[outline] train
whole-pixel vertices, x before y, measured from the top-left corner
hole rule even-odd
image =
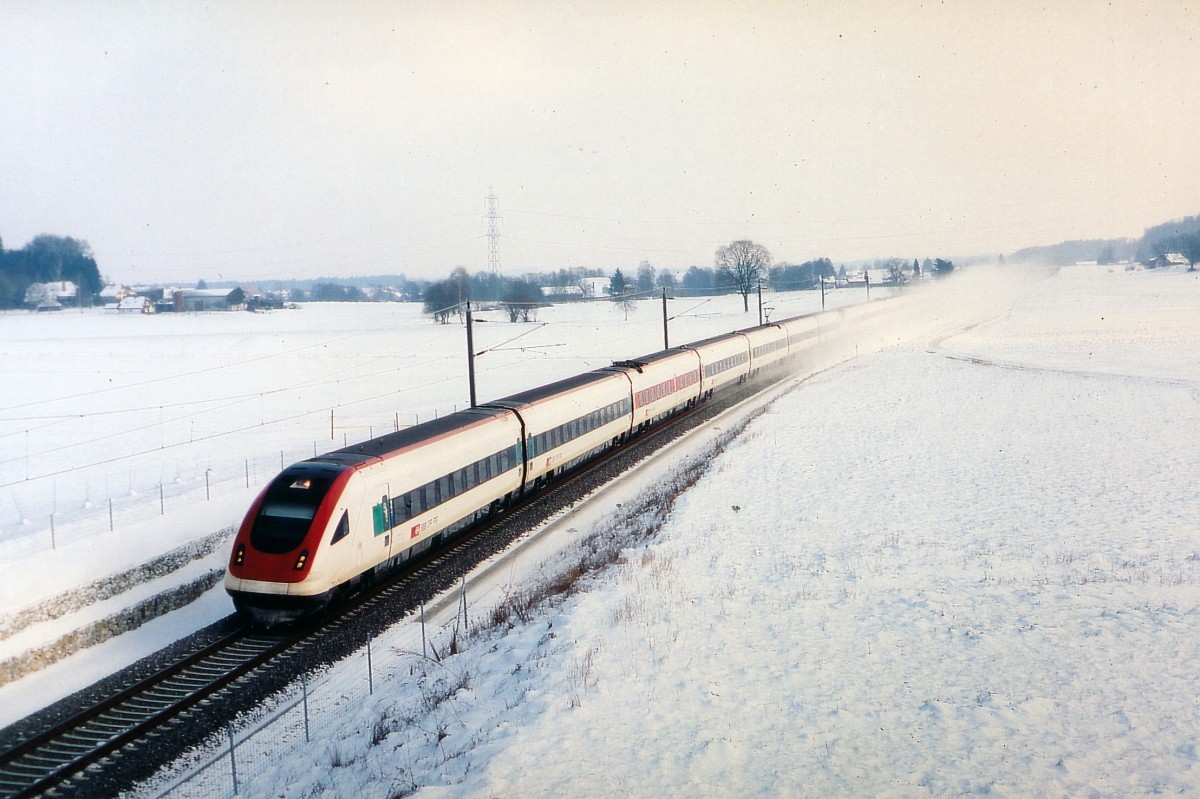
[[[333,603],[381,575],[533,493],[596,456],[735,385],[764,374],[783,370],[841,324],[865,311],[846,309],[799,316],[690,343],[612,364],[301,461],[282,470],[253,501],[235,536],[223,584],[240,616],[256,627],[289,625],[320,614]]]

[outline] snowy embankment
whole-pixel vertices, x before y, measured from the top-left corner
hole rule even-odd
[[[468,396],[463,325],[433,325],[416,304],[315,304],[269,314],[225,313],[141,316],[99,310],[42,315],[21,312],[0,314],[3,378],[0,394],[0,553],[7,577],[0,584],[0,725],[11,723],[233,611],[217,581],[227,555],[226,540],[260,486],[287,463],[463,407]],[[630,312],[607,301],[539,309],[537,322],[511,324],[498,312],[477,312],[475,334],[479,398],[499,397],[661,347],[662,305],[656,301],[638,303]],[[739,296],[669,301],[671,341],[691,341],[757,323],[757,308],[745,313]],[[768,313],[780,318],[820,309],[816,292],[768,295]],[[830,308],[864,301],[862,291],[831,292]]]
[[[510,628],[482,632],[460,654],[422,658],[419,646],[395,644],[368,697],[339,686],[311,737],[278,734],[256,762],[240,761],[241,795],[369,796],[940,796],[965,794],[1117,797],[1200,793],[1200,707],[1193,665],[1200,657],[1200,502],[1193,484],[1200,462],[1194,432],[1200,419],[1200,280],[1188,273],[1112,273],[1093,267],[1060,270],[1054,277],[1002,291],[975,275],[955,276],[953,304],[925,312],[892,346],[820,372],[778,399],[737,437],[709,452],[706,475],[681,497],[665,497],[647,480],[635,505],[676,504],[651,540],[632,539],[618,564]]]

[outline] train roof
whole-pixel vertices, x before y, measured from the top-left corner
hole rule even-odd
[[[741,334],[739,331],[731,331],[733,332],[718,335],[690,343],[685,347],[690,348],[703,346],[719,342],[730,339]]]
[[[460,411],[362,442],[329,452],[305,461],[305,463],[325,463],[352,466],[451,433],[455,432],[508,413],[506,409],[499,408],[477,407]]]
[[[486,405],[501,408],[519,408],[554,396],[613,379],[616,373],[606,370],[595,370],[556,381],[547,385],[535,388],[487,403]]]
[[[607,370],[631,368],[636,370],[659,361],[675,357],[686,353],[690,353],[694,351],[685,346],[668,349],[629,359],[613,362],[612,366],[605,368]]]

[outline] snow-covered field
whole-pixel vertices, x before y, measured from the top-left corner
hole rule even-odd
[[[91,585],[236,525],[260,487],[288,463],[466,406],[469,400],[464,325],[434,325],[416,304],[317,304],[265,314],[235,313],[128,315],[109,310],[0,313],[0,555],[6,575],[0,582],[0,725],[7,724],[233,611],[221,587],[209,591],[194,606],[61,660],[83,629],[92,640],[124,625],[109,620],[155,592],[205,578],[224,566],[228,547],[221,545],[152,583],[76,607],[65,592],[102,597]],[[540,308],[534,322],[511,324],[500,311],[476,313],[477,397],[484,401],[662,348],[662,304],[644,300],[628,311],[608,301]],[[758,323],[756,303],[745,314],[739,296],[668,300],[670,341],[675,345]],[[766,295],[767,317],[782,318],[820,309],[819,293]],[[828,308],[865,301],[864,291],[844,289],[829,293]],[[17,681],[13,677],[51,660],[55,663]]]
[[[1127,796],[1200,794],[1200,708],[1194,666],[1200,657],[1200,500],[1194,486],[1200,456],[1194,431],[1200,419],[1200,279],[1196,274],[1073,269],[1011,285],[979,271],[938,287],[947,304],[921,306],[889,345],[803,378],[713,456],[703,480],[677,498],[662,531],[580,592],[507,631],[484,633],[458,656],[425,659],[410,639],[389,645],[368,698],[358,661],[335,670],[310,744],[293,727],[243,746],[241,795],[480,797],[484,796]],[[649,507],[670,500],[655,496],[660,474],[635,484]],[[202,779],[183,786],[183,794],[205,795],[216,787]]]
[[[678,462],[669,460],[568,522],[575,537],[602,527],[618,508],[666,506],[668,519],[656,537],[628,549],[622,562],[573,595],[507,631],[482,633],[459,655],[428,659],[410,628],[376,644],[371,695],[356,659],[321,676],[313,698],[311,743],[285,719],[239,748],[240,795],[251,796],[840,796],[1123,796],[1200,794],[1200,708],[1193,665],[1200,657],[1200,498],[1193,485],[1200,461],[1195,432],[1200,414],[1200,279],[1196,273],[1108,271],[1105,267],[1073,267],[1055,272],[971,270],[931,288],[906,314],[841,344],[728,443],[698,440],[687,452],[709,465],[702,481],[673,501],[655,492]],[[658,348],[655,320],[645,305],[635,313],[641,332],[624,341],[625,320],[591,336],[596,353],[561,365],[564,374],[600,364],[611,348],[625,354]],[[175,791],[179,795],[221,795],[221,764]],[[322,370],[337,361],[315,342],[353,334],[308,327]],[[46,554],[23,555],[35,575]],[[516,335],[505,323],[491,342]]]

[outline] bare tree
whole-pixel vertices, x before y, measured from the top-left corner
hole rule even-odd
[[[714,262],[720,274],[726,277],[743,297],[744,311],[748,312],[748,298],[751,292],[755,291],[772,263],[772,256],[764,246],[748,240],[740,240],[720,247],[716,250]]]
[[[655,284],[655,279],[656,269],[647,261],[643,261],[639,263],[636,280],[637,291],[644,294],[653,291]]]
[[[1189,261],[1189,266],[1188,271],[1195,271],[1196,263],[1200,261],[1200,232],[1194,232],[1189,234],[1182,234],[1175,237],[1171,243],[1175,250],[1184,256]]]

